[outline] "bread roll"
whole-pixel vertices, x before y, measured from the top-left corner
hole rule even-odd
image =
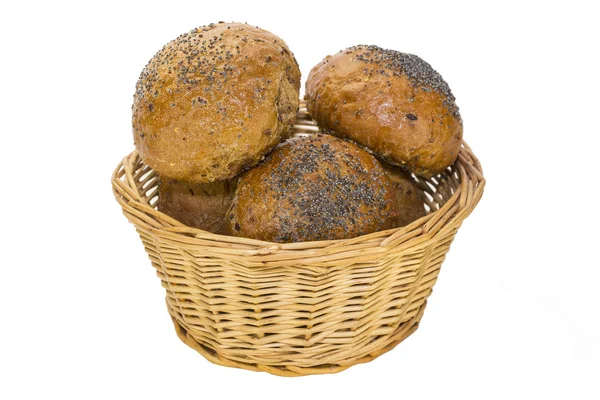
[[[440,75],[426,62],[417,56],[372,46],[354,46],[327,58],[311,70],[306,85],[306,97],[308,110],[322,128],[337,136],[349,138],[370,149],[380,157],[396,165],[403,165],[417,175],[430,176],[441,172],[456,160],[462,140],[463,126],[459,111],[449,87]]]
[[[416,184],[410,174],[401,168],[384,162],[381,163],[395,191],[397,202],[397,217],[394,221],[394,227],[403,227],[426,215],[424,204],[423,193]]]
[[[237,183],[237,178],[228,181],[200,184],[190,184],[165,178],[161,180],[158,192],[159,196],[157,204],[158,210],[172,217],[185,225],[220,234],[229,234],[228,226],[225,222],[225,216],[231,204]]]
[[[152,58],[142,72],[136,86],[133,105],[133,131],[135,145],[144,161],[163,177],[194,183],[203,183],[230,179],[257,163],[287,135],[297,113],[300,73],[297,62],[285,43],[273,34],[259,28],[237,23],[221,23],[195,29],[168,43]]]
[[[396,200],[393,188],[378,160],[352,143],[327,135],[318,134],[291,138],[280,145],[259,165],[241,176],[227,220],[233,235],[275,242],[298,242],[350,238],[381,230],[391,228],[396,217]]]

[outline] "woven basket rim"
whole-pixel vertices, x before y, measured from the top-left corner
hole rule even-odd
[[[191,240],[199,240],[232,244],[231,251],[235,250],[235,246],[243,245],[256,250],[256,255],[265,255],[280,251],[292,250],[295,252],[327,247],[341,247],[371,240],[381,240],[380,246],[384,246],[393,242],[403,241],[407,246],[420,239],[430,238],[458,218],[464,219],[479,201],[486,181],[479,161],[467,144],[463,139],[457,160],[450,166],[459,175],[460,186],[439,210],[432,210],[426,215],[408,225],[350,238],[330,240],[284,243],[279,243],[213,233],[197,228],[187,226],[154,208],[149,202],[150,197],[140,194],[135,181],[129,180],[127,175],[132,175],[139,170],[137,166],[143,163],[136,149],[124,157],[112,174],[113,193],[122,207],[128,204],[155,221],[149,224],[142,218],[139,222],[144,223],[149,231],[161,231],[176,240],[176,237],[184,238],[187,243]],[[144,164],[146,168],[144,174],[152,171],[151,167]],[[306,111],[301,103],[300,113]],[[125,169],[130,169],[130,174],[125,174]],[[405,241],[401,239],[408,236]]]

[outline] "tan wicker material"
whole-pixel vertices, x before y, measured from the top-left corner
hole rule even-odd
[[[155,209],[158,177],[149,167],[145,166],[136,151],[124,158],[111,177],[114,194],[128,220],[135,225],[151,261],[166,291],[167,306],[179,338],[209,360],[218,364],[288,376],[339,372],[355,364],[369,361],[390,350],[416,330],[446,254],[457,230],[481,198],[485,182],[480,163],[464,142],[457,162],[444,173],[428,180],[416,179],[426,198],[427,215],[407,226],[344,240],[280,244],[214,234],[185,226]],[[313,133],[319,131],[302,103],[294,133]]]

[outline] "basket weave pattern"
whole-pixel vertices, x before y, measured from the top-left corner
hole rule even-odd
[[[457,230],[479,201],[485,184],[480,163],[464,142],[458,160],[442,174],[430,179],[415,179],[424,194],[428,215],[407,226],[343,240],[280,244],[214,234],[185,226],[155,209],[159,179],[155,172],[144,165],[136,150],[124,158],[112,176],[113,192],[129,221],[135,225],[148,255],[166,291],[167,306],[179,338],[209,360],[218,364],[288,376],[338,372],[358,363],[369,361],[391,349],[416,330],[446,254]],[[311,134],[319,131],[302,104],[293,130],[294,134]]]

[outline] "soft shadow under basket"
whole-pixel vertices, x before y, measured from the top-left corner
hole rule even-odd
[[[338,372],[358,363],[367,362],[390,350],[416,330],[446,254],[458,229],[480,200],[485,183],[480,163],[464,142],[457,161],[442,174],[426,180],[415,178],[424,195],[428,215],[407,226],[343,240],[280,244],[215,234],[186,226],[155,209],[158,180],[156,173],[144,165],[136,150],[124,158],[112,176],[113,192],[126,217],[135,227],[166,292],[167,307],[179,338],[212,362],[227,366],[268,372],[276,375],[291,376]],[[314,134],[318,129],[302,103],[293,132]]]

